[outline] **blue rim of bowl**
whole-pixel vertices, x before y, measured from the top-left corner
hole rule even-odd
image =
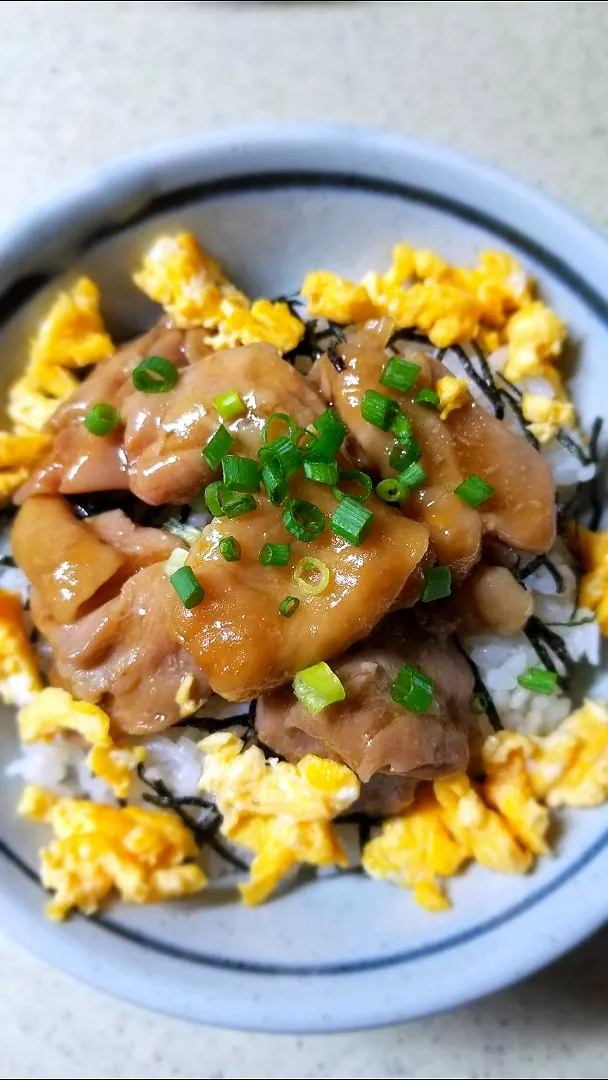
[[[421,186],[348,172],[300,169],[257,171],[188,185],[151,196],[118,223],[86,231],[73,253],[75,259],[92,247],[154,217],[197,202],[238,193],[294,188],[316,188],[358,191],[392,197],[429,206],[491,232],[535,260],[570,289],[608,328],[608,302],[588,281],[551,250],[499,219],[466,203]],[[365,972],[424,959],[472,941],[518,917],[561,888],[590,863],[608,846],[608,830],[548,883],[502,913],[439,942],[389,956],[336,964],[288,966],[235,960],[198,953],[145,935],[103,915],[91,918],[96,926],[141,947],[175,959],[231,971],[261,975],[313,976]],[[308,130],[386,140],[406,150],[439,156],[450,164],[484,173],[494,182],[510,184],[520,196],[556,210],[570,226],[586,233],[586,239],[600,244],[605,258],[606,242],[588,226],[560,206],[500,172],[459,155],[376,132],[343,126],[303,125],[292,130],[304,135]],[[58,274],[45,268],[16,279],[0,297],[0,328]],[[37,873],[5,842],[0,839],[0,853],[30,880],[40,884]],[[233,134],[280,136],[282,129],[262,126],[250,129],[232,129]],[[562,950],[571,946],[598,927],[592,925],[572,937]],[[121,162],[97,174],[99,181],[121,171]],[[141,157],[144,166],[160,159],[161,148]],[[164,148],[168,152],[193,145],[181,142]],[[43,218],[52,217],[52,208],[37,211]],[[57,198],[68,205],[75,192]],[[124,160],[125,167],[140,160],[136,157]],[[202,153],[206,148],[204,138],[198,148]],[[85,195],[84,184],[75,193]]]

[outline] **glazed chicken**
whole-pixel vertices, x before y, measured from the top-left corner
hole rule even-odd
[[[426,523],[438,563],[449,565],[455,576],[464,577],[479,559],[484,536],[496,537],[507,545],[528,552],[545,553],[555,541],[555,494],[550,470],[540,455],[523,439],[512,433],[504,423],[492,417],[482,406],[471,400],[441,420],[438,412],[413,402],[419,390],[432,387],[437,379],[449,371],[420,348],[413,345],[406,358],[422,368],[413,390],[406,395],[379,384],[386,361],[387,328],[382,323],[370,324],[349,336],[346,343],[335,350],[345,365],[339,371],[325,354],[316,364],[310,376],[327,400],[334,404],[359,446],[361,462],[385,477],[397,475],[388,460],[395,441],[393,434],[369,423],[361,415],[361,403],[366,390],[379,390],[396,401],[411,423],[413,434],[422,451],[421,463],[429,480],[403,503],[404,514]],[[455,488],[473,472],[478,474],[495,488],[491,501],[476,511],[454,494]]]
[[[312,715],[295,697],[290,687],[283,687],[257,701],[256,726],[262,742],[289,760],[296,761],[307,751],[348,764],[364,783],[362,794],[367,812],[392,813],[410,802],[418,780],[436,778],[465,769],[469,758],[468,732],[481,721],[469,711],[474,682],[471,670],[458,650],[447,638],[435,638],[421,630],[414,620],[385,625],[362,646],[355,646],[332,664],[345,689],[346,699]],[[435,689],[432,708],[425,714],[412,712],[392,700],[390,686],[404,664],[412,664],[432,677]]]
[[[517,550],[540,553],[549,550],[555,533],[554,488],[542,456],[472,400],[445,418],[379,383],[386,360],[387,326],[382,322],[352,331],[331,357],[323,355],[307,380],[271,345],[259,344],[211,352],[199,331],[179,331],[162,324],[97,368],[51,419],[54,448],[22,490],[12,538],[15,557],[32,584],[31,617],[50,649],[49,680],[106,709],[116,733],[143,734],[170,726],[182,718],[185,686],[192,712],[214,692],[233,702],[259,697],[256,724],[261,743],[293,762],[310,752],[348,764],[364,784],[357,808],[371,814],[396,813],[409,803],[420,780],[440,777],[467,768],[471,731],[484,721],[470,714],[473,675],[453,640],[453,632],[481,627],[509,635],[524,627],[532,611],[529,596],[511,573]],[[237,517],[212,518],[190,548],[167,530],[136,525],[121,509],[79,518],[65,496],[123,491],[141,507],[168,507],[192,502],[219,473],[201,453],[221,422],[214,399],[235,389],[245,404],[241,415],[224,422],[233,440],[229,453],[257,459],[272,414],[287,414],[299,428],[308,429],[332,404],[350,431],[337,464],[357,463],[378,478],[397,475],[388,463],[394,436],[362,419],[362,393],[380,387],[409,418],[428,480],[397,507],[373,495],[364,501],[374,520],[362,542],[352,542],[333,531],[329,523],[339,501],[330,483],[314,482],[299,469],[289,476],[290,498],[312,502],[324,518],[324,529],[313,539],[301,540],[285,529],[285,504],[274,506],[263,489],[255,494],[255,507]],[[290,683],[297,673],[321,661],[329,662],[344,687],[345,699],[313,714],[294,696]],[[421,670],[433,681],[432,705],[421,714],[395,702],[390,685],[405,664]],[[178,369],[175,384],[161,394],[136,390],[131,376],[136,366],[150,354],[170,361]],[[434,562],[451,567],[453,594],[433,605],[417,604]],[[165,563],[178,547],[201,598],[189,607],[169,579]],[[103,439],[87,431],[82,418],[100,401],[119,409],[120,425]],[[479,473],[495,490],[488,502],[473,510],[454,490],[470,473]],[[415,349],[410,357],[422,367],[415,390],[433,386],[446,369],[427,352]],[[261,565],[259,552],[267,544],[290,544],[289,565]],[[327,572],[327,586],[318,592],[301,586],[310,559]],[[240,545],[239,561],[226,561],[219,544],[230,537]],[[300,602],[293,618],[280,615],[282,602],[293,595]]]

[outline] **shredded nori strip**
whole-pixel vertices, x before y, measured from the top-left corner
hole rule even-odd
[[[335,344],[333,343],[329,345],[327,352],[327,356],[335,370],[340,373],[346,369],[346,364],[342,356],[338,352]]]
[[[543,640],[557,657],[568,672],[572,670],[575,666],[575,662],[568,651],[563,638],[552,630],[536,616],[531,616],[526,627],[526,632],[532,641],[532,637],[538,640]]]
[[[582,465],[588,465],[593,463],[593,459],[568,433],[565,429],[560,428],[557,435],[558,441],[572,454],[578,458]]]
[[[0,566],[10,568],[15,568],[16,564],[14,558],[10,554],[6,554],[0,557]]]
[[[182,798],[176,797],[162,779],[152,780],[147,774],[143,764],[139,763],[137,767],[137,773],[142,782],[152,789],[152,793],[144,793],[144,800],[160,807],[172,810],[192,833],[200,848],[207,844],[239,871],[249,871],[249,865],[229,849],[216,835],[222,821],[222,817],[217,808],[210,800],[193,796]],[[210,810],[211,818],[207,824],[198,823],[183,809],[183,805],[196,805]]]
[[[499,715],[491,695],[488,690],[485,684],[477,666],[471,657],[466,651],[457,637],[454,638],[455,643],[461,654],[467,663],[474,677],[474,694],[483,694],[487,702],[486,712],[492,726],[495,731],[501,730],[503,726]]]
[[[552,577],[556,585],[558,593],[564,593],[566,586],[562,574],[549,557],[547,554],[538,554],[525,566],[514,571],[514,575],[519,582],[522,583],[541,567],[544,567]]]
[[[500,391],[496,386],[491,376],[491,371],[489,379],[478,372],[472,360],[461,345],[456,344],[451,347],[459,358],[465,372],[474,383],[478,386],[488,399],[493,408],[496,419],[503,419],[504,415],[504,407]]]

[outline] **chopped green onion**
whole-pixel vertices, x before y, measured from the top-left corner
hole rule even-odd
[[[170,578],[174,573],[186,563],[188,556],[188,551],[183,548],[175,548],[164,563],[163,570],[165,575]]]
[[[255,500],[251,494],[238,495],[230,490],[219,480],[208,485],[204,492],[206,505],[212,516],[234,518],[250,512],[256,508]]]
[[[333,408],[329,408],[313,422],[313,425],[320,435],[330,432],[336,435],[341,434],[342,440],[348,433],[348,427],[338,415]]]
[[[281,602],[278,609],[280,615],[286,618],[290,618],[295,612],[300,605],[300,601],[298,598],[291,596],[286,596]]]
[[[489,698],[487,694],[483,692],[476,692],[470,697],[469,707],[471,712],[476,715],[480,715],[487,711],[489,703]]]
[[[225,392],[213,399],[213,404],[224,421],[230,421],[243,415],[247,410],[246,406],[236,389]]]
[[[468,477],[455,489],[455,493],[459,498],[470,506],[476,508],[491,497],[494,492],[494,488],[475,473]]]
[[[207,486],[204,492],[204,497],[207,508],[213,517],[220,517],[224,516],[223,505],[221,499],[221,495],[224,487],[220,481],[215,481]]]
[[[294,499],[289,502],[283,513],[283,523],[285,527],[296,539],[309,543],[321,534],[325,526],[325,516],[317,506],[304,500]]]
[[[258,463],[250,458],[227,454],[222,459],[223,482],[230,491],[249,492],[258,492],[260,488],[260,475]]]
[[[320,595],[326,590],[330,582],[330,569],[322,560],[305,556],[294,567],[294,581],[306,595]]]
[[[405,445],[395,445],[392,449],[389,456],[389,466],[401,474],[409,465],[413,464],[421,458],[421,449],[418,443],[413,439]]]
[[[396,703],[414,712],[419,713],[427,712],[433,703],[434,697],[432,679],[417,668],[406,664],[398,674],[391,687],[391,696]]]
[[[291,437],[294,444],[300,451],[302,455],[306,455],[316,446],[317,438],[314,433],[304,428],[297,428]]]
[[[225,498],[223,504],[223,511],[225,516],[231,519],[242,516],[255,510],[257,505],[255,500],[251,494],[242,494],[240,495],[235,495],[231,498]]]
[[[321,662],[297,673],[293,681],[293,690],[295,695],[309,712],[315,714],[320,712],[329,705],[345,699],[346,692],[339,678],[325,662]]]
[[[330,526],[331,531],[354,545],[360,545],[368,534],[373,521],[373,513],[360,502],[350,496],[344,496],[331,517]]]
[[[401,392],[407,392],[412,389],[421,371],[421,366],[417,364],[405,360],[400,357],[395,356],[390,359],[381,376],[380,383],[385,386]]]
[[[365,472],[358,470],[340,470],[339,475],[339,483],[350,481],[354,481],[361,485],[362,490],[359,495],[351,495],[347,492],[342,491],[339,486],[332,487],[332,493],[339,501],[349,496],[359,502],[365,502],[370,496],[372,491],[373,485],[371,478]]]
[[[423,389],[415,396],[414,401],[415,404],[432,409],[436,409],[440,402],[439,396],[432,389]]]
[[[187,566],[183,566],[170,576],[170,581],[185,608],[190,609],[200,604],[204,598],[204,590],[198,581],[191,567]]]
[[[435,566],[428,570],[425,577],[425,587],[422,596],[422,602],[430,602],[447,597],[451,594],[451,572],[449,566]]]
[[[294,419],[285,413],[278,412],[271,415],[264,425],[263,432],[263,441],[266,446],[271,444],[273,440],[270,436],[270,430],[272,425],[278,423],[286,424],[288,431],[287,437],[292,437],[297,430],[297,426]],[[274,436],[275,439],[279,437],[278,434]]]
[[[333,485],[338,484],[339,472],[337,462],[333,461],[327,462],[308,460],[304,460],[304,474],[310,479],[318,483]]]
[[[224,560],[230,562],[240,561],[241,557],[241,546],[234,536],[228,536],[221,539],[218,546],[219,552]]]
[[[190,546],[198,541],[202,535],[201,529],[181,523],[178,519],[173,518],[166,521],[163,526],[164,529],[179,537]]]
[[[400,502],[404,496],[403,490],[398,478],[388,478],[379,482],[375,489],[378,496],[386,502]]]
[[[272,504],[278,506],[287,499],[290,493],[289,488],[284,478],[284,474],[282,466],[278,459],[269,455],[260,469],[260,480],[266,490],[268,497]]]
[[[121,420],[120,413],[114,406],[104,403],[98,403],[86,414],[83,421],[85,426],[90,433],[94,435],[103,437],[111,433],[120,424]]]
[[[307,455],[308,460],[331,462],[335,459],[348,432],[348,428],[333,409],[329,408],[314,421],[313,425],[318,433],[318,437],[315,443],[308,448]]]
[[[398,478],[403,490],[403,496],[404,498],[423,484],[427,478],[427,474],[419,462],[414,462],[401,472]]]
[[[259,460],[264,464],[271,460],[277,460],[281,466],[285,478],[301,467],[303,458],[301,451],[288,436],[281,436],[268,447],[262,447],[258,453]]]
[[[201,452],[209,467],[214,471],[219,468],[223,458],[228,452],[234,440],[222,423],[217,429]]]
[[[390,430],[395,436],[399,445],[408,445],[413,439],[413,434],[410,420],[400,412],[393,418],[390,426]]]
[[[392,399],[374,390],[366,390],[363,395],[361,406],[361,413],[364,420],[385,431],[389,430],[392,422],[399,411],[397,403]]]
[[[558,677],[556,673],[542,668],[533,667],[526,670],[517,680],[520,686],[535,693],[539,693],[547,695],[553,694],[556,688]]]
[[[266,543],[261,549],[259,555],[259,561],[264,566],[284,566],[288,565],[291,554],[291,548],[289,544],[275,543]]]
[[[132,382],[137,390],[148,393],[161,393],[169,391],[176,383],[178,379],[178,370],[175,364],[164,358],[157,356],[149,356],[132,371]]]

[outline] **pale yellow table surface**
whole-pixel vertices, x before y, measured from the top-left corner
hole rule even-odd
[[[607,227],[608,107],[608,3],[400,3],[272,3],[96,2],[5,2],[0,5],[0,227],[12,220],[28,203],[87,167],[167,137],[231,122],[328,118],[378,125],[466,150],[508,168]],[[608,1072],[608,930],[575,954],[525,984],[450,1015],[374,1033],[303,1038],[244,1035],[196,1027],[150,1015],[74,983],[0,938],[0,1077],[605,1077]]]

